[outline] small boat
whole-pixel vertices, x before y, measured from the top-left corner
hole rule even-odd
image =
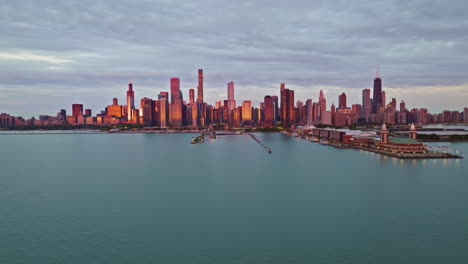
[[[312,142],[319,142],[319,139],[317,137],[313,137],[312,140]]]
[[[270,153],[272,153],[272,149],[270,148],[268,151],[268,153],[272,154]]]

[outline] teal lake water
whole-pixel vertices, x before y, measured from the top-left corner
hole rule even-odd
[[[468,159],[456,160],[400,160],[357,150],[341,150],[274,133],[256,135],[274,151],[270,155],[247,135],[220,137],[212,142],[190,145],[191,134],[152,134],[40,135],[0,135],[0,263],[287,263],[468,263]],[[468,155],[468,143],[443,143],[463,152]]]

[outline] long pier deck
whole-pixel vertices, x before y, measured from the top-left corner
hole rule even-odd
[[[263,147],[266,152],[271,153],[272,153],[272,152],[271,148],[266,145],[259,140],[256,136],[250,133],[248,133],[249,136],[261,146]]]

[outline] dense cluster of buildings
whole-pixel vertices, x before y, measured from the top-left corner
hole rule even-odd
[[[189,89],[189,100],[184,100],[180,85],[180,79],[176,77],[170,78],[170,92],[164,91],[159,93],[156,99],[144,97],[140,100],[139,105],[135,105],[135,96],[132,83],[128,85],[125,104],[119,104],[117,97],[101,112],[93,116],[91,109],[84,109],[83,104],[73,104],[70,116],[64,108],[55,116],[42,115],[37,119],[33,118],[26,120],[21,117],[14,117],[4,113],[0,115],[0,127],[10,127],[26,125],[34,125],[38,126],[67,124],[76,125],[97,125],[126,123],[131,124],[142,124],[146,126],[156,126],[161,128],[202,127],[209,125],[223,125],[232,127],[247,126],[259,126],[270,127],[278,125],[285,127],[290,127],[294,125],[331,125],[339,127],[343,127],[355,124],[361,125],[368,124],[408,124],[413,123],[421,125],[429,123],[468,122],[468,108],[464,108],[463,112],[446,110],[438,114],[430,114],[426,108],[418,108],[408,109],[403,99],[397,107],[397,100],[393,98],[387,102],[385,93],[382,89],[382,81],[378,72],[374,81],[372,95],[370,89],[362,89],[362,103],[349,106],[347,102],[347,97],[345,93],[339,95],[337,108],[333,103],[328,109],[324,93],[320,90],[318,100],[295,101],[294,90],[286,88],[285,84],[281,82],[279,95],[266,95],[258,107],[253,106],[249,99],[237,104],[234,95],[234,82],[227,83],[227,99],[223,101],[216,101],[213,106],[204,101],[203,70],[199,68],[197,89]]]

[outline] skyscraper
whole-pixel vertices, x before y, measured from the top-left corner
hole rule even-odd
[[[195,99],[194,89],[192,88],[190,89],[189,90],[189,101],[190,105],[194,105]]]
[[[263,107],[264,113],[264,125],[267,126],[272,126],[274,122],[274,109],[273,100],[271,96],[268,95],[264,97],[264,103]]]
[[[319,99],[319,109],[320,107],[318,115],[320,118],[325,111],[326,113],[326,100],[324,96],[324,94],[322,90],[320,90]]]
[[[227,84],[227,89],[228,107],[229,111],[232,111],[236,106],[235,100],[234,97],[234,82],[232,81]]]
[[[242,106],[242,117],[243,123],[247,124],[251,124],[250,123],[252,119],[252,112],[251,101],[249,100],[244,100]]]
[[[280,121],[279,104],[278,100],[278,96],[272,96],[272,98],[274,106],[274,119],[275,123],[276,121]]]
[[[396,110],[397,106],[397,102],[395,98],[392,98],[392,100],[390,104],[391,104],[392,109]]]
[[[134,96],[133,85],[131,82],[128,85],[127,98],[127,120],[129,121],[133,120],[136,121],[134,115],[133,117],[135,107],[134,104]]]
[[[284,83],[281,83],[280,86],[280,112],[281,110],[280,117],[281,121],[283,124],[283,126],[285,126],[287,122],[287,94]]]
[[[464,122],[468,122],[468,107],[465,107],[464,110]]]
[[[406,107],[405,102],[402,100],[401,99],[400,106],[400,112],[403,112],[407,110]]]
[[[375,79],[374,80],[373,91],[372,110],[372,114],[377,114],[379,110],[382,105],[382,81],[379,75],[379,71],[377,71],[377,74]]]
[[[81,115],[83,115],[83,104],[72,104],[72,116],[76,118],[77,117]]]
[[[385,108],[386,108],[386,95],[385,91],[382,91],[382,98],[381,96],[382,100],[381,98],[382,102],[382,105],[381,106]]]
[[[142,114],[143,124],[144,122],[145,126],[153,126],[154,124],[154,111],[155,107],[154,106],[154,102],[152,99],[148,98],[144,97],[146,98],[142,98],[140,102],[140,107]]]
[[[368,122],[370,121],[371,111],[371,104],[370,93],[370,89],[363,89],[362,92],[362,112],[361,117],[364,118],[365,118],[366,122]]]
[[[287,109],[288,114],[287,118],[288,122],[288,126],[290,126],[294,124],[295,120],[295,116],[294,99],[294,90],[286,89],[288,90],[287,95]]]
[[[306,111],[305,109],[306,117],[306,125],[312,125],[313,123],[313,103],[312,99],[307,99],[306,102]]]
[[[204,98],[203,97],[203,69],[198,69],[198,82],[197,93],[198,91],[197,98],[197,102],[203,102]]]
[[[174,104],[176,99],[182,98],[180,96],[181,92],[180,91],[180,79],[176,77],[174,77],[170,79],[170,93],[171,97],[170,100],[171,104]]]
[[[159,124],[161,128],[166,128],[169,122],[168,123],[169,115],[169,110],[168,93],[166,92],[160,92],[159,96],[158,94],[159,105],[158,114]]]
[[[170,79],[171,93],[171,105],[169,106],[170,110],[170,124],[176,127],[179,127],[183,125],[182,118],[182,105],[183,103],[182,94],[180,90],[180,82],[179,78],[174,77]]]
[[[344,92],[340,95],[339,96],[339,108],[346,108],[347,106],[347,98],[345,93]]]

